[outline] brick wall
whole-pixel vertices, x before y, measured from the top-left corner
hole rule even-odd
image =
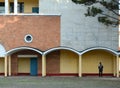
[[[5,47],[7,51],[14,48],[23,46],[27,46],[39,49],[43,51],[48,49],[54,47],[60,46],[60,16],[13,16],[9,15],[11,16],[0,16],[0,43]],[[26,34],[31,34],[33,37],[33,41],[30,43],[26,43],[24,40],[24,38]]]
[[[60,72],[60,51],[55,51],[53,52],[48,54],[46,58],[46,71],[47,75],[55,74],[59,74]]]
[[[13,76],[17,75],[18,73],[18,60],[17,55],[13,54],[15,55],[12,55],[11,64],[12,62],[11,67],[11,71]]]

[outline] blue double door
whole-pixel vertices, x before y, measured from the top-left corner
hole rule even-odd
[[[37,76],[38,72],[38,58],[31,58],[30,61],[30,75],[33,76]]]

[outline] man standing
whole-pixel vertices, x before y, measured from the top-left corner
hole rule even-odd
[[[101,62],[100,62],[98,67],[99,71],[99,77],[102,77],[103,71],[103,66]]]

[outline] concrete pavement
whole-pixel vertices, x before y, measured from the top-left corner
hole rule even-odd
[[[22,76],[18,76],[16,77],[0,77],[0,88],[120,88],[120,78],[104,77],[101,78],[97,77],[81,77],[83,78],[75,77],[35,77],[27,76],[23,77],[25,76],[20,77]]]

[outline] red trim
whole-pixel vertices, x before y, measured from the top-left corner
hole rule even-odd
[[[42,73],[39,73],[38,76],[42,76]]]
[[[30,73],[19,73],[16,75],[21,76],[30,76]],[[42,76],[41,72],[39,75],[38,73],[38,76]]]
[[[45,75],[48,76],[78,76],[78,74],[76,73],[58,73],[54,74],[53,72],[53,74],[49,73]],[[98,76],[98,73],[83,73],[82,76]],[[21,76],[29,76],[31,74],[29,73],[19,73],[16,75]],[[105,73],[107,74],[103,74],[103,76],[113,76],[113,74],[111,73]],[[38,73],[38,76],[42,76],[41,72],[39,75]],[[4,73],[0,73],[0,75],[4,75]]]
[[[19,73],[16,75],[21,76],[29,76],[31,74],[29,73]]]
[[[76,73],[59,73],[53,74],[55,73],[51,74],[53,73],[47,73],[46,76],[78,76],[78,74]]]
[[[52,73],[54,74],[50,73],[47,73],[46,76],[78,76],[78,73]],[[98,76],[98,73],[82,73],[82,76]],[[19,73],[15,76],[30,76],[30,73]],[[104,74],[102,75],[104,76],[115,76],[111,73],[106,73]],[[4,76],[4,73],[0,73],[0,75]],[[39,72],[38,76],[42,76],[41,72],[40,74]]]
[[[1,76],[5,75],[3,74],[5,73],[0,73]]]
[[[82,73],[82,76],[99,76],[99,74],[97,73]],[[115,76],[111,73],[104,73],[103,76]]]

